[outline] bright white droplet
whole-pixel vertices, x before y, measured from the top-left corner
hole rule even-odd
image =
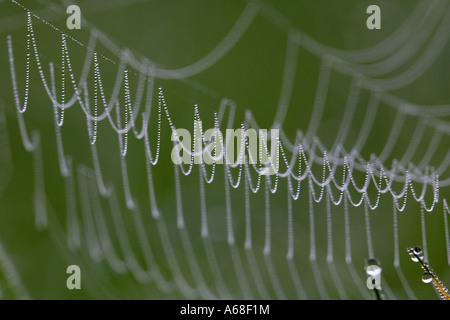
[[[422,250],[421,247],[417,246],[413,248],[413,252],[417,255],[421,255],[422,254]]]
[[[416,258],[422,259],[423,261],[424,256],[423,252],[421,248],[422,247],[417,246],[413,248],[413,253],[418,257],[417,258],[415,257],[416,260],[413,259],[413,261],[417,262],[419,260]]]
[[[425,271],[422,275],[422,281],[425,283],[429,283],[431,282],[433,278],[432,275],[426,272]]]

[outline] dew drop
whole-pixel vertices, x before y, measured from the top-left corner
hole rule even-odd
[[[419,259],[423,259],[424,257],[423,251],[422,251],[421,247],[417,246],[413,248],[413,250],[414,254],[418,256]]]
[[[411,255],[411,260],[414,262],[418,262],[419,260],[415,255]]]
[[[425,283],[429,283],[431,282],[433,278],[432,275],[426,272],[425,271],[422,275],[422,281]]]

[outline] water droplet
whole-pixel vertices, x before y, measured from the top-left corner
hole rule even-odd
[[[422,275],[422,281],[425,283],[429,283],[431,282],[433,278],[432,275],[426,272],[425,271]]]
[[[411,260],[414,262],[418,262],[419,260],[415,255],[411,255]]]
[[[421,255],[422,254],[422,250],[421,247],[417,246],[413,248],[413,252],[417,255]]]

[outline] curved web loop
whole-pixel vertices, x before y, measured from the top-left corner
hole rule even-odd
[[[450,245],[448,223],[449,206],[442,190],[449,187],[450,148],[436,166],[429,165],[443,145],[449,146],[450,123],[446,119],[450,114],[450,105],[420,106],[403,100],[392,93],[419,78],[449,45],[450,4],[445,0],[420,1],[405,23],[387,39],[370,48],[353,51],[342,51],[326,47],[302,32],[273,7],[263,1],[248,1],[228,33],[207,55],[190,65],[170,71],[144,58],[139,60],[127,49],[120,49],[101,31],[91,28],[89,44],[84,44],[61,31],[14,0],[26,13],[27,34],[26,43],[25,78],[16,71],[17,60],[12,36],[8,34],[7,41],[13,95],[21,137],[26,150],[33,153],[36,227],[52,227],[45,198],[42,142],[37,132],[28,133],[25,116],[34,105],[30,101],[30,86],[42,86],[53,109],[54,123],[59,169],[64,181],[67,214],[65,232],[68,247],[75,251],[85,247],[91,260],[106,263],[118,274],[129,272],[141,284],[153,283],[164,293],[178,292],[186,298],[329,298],[334,296],[343,299],[350,297],[345,281],[351,281],[360,297],[370,298],[353,255],[351,221],[355,218],[349,208],[356,207],[362,218],[367,257],[375,258],[374,232],[371,222],[371,212],[380,209],[383,197],[393,202],[394,267],[408,297],[416,298],[400,266],[398,213],[415,204],[421,209],[422,242],[426,253],[425,214],[443,208],[446,251],[450,266]],[[281,88],[272,127],[280,132],[280,143],[269,135],[259,140],[258,153],[254,154],[249,140],[243,136],[237,143],[239,151],[235,163],[223,163],[223,176],[219,174],[218,159],[227,157],[224,136],[216,134],[213,141],[206,136],[199,107],[194,107],[193,145],[186,145],[177,134],[176,116],[171,113],[170,101],[163,88],[154,88],[157,79],[183,79],[207,70],[234,48],[258,14],[287,35]],[[320,63],[317,87],[308,128],[289,138],[283,129],[291,103],[301,49],[318,56]],[[176,211],[177,241],[168,225],[168,213],[160,208],[154,171],[162,161],[162,138],[172,134],[174,144],[178,144],[190,160],[188,164],[173,164]],[[343,117],[331,148],[327,149],[320,139],[320,127],[324,117],[329,92],[336,72],[351,78]],[[75,162],[66,152],[62,132],[72,107],[79,107],[85,117],[93,168]],[[33,23],[37,18],[61,33],[61,68],[56,71],[53,64],[44,65]],[[115,131],[119,148],[121,186],[108,182],[98,150],[105,125]],[[132,142],[143,140],[147,186],[147,205],[138,197],[129,173],[131,165],[129,154]],[[364,159],[363,150],[367,145],[381,108],[387,106],[395,112],[386,143],[380,152]],[[200,225],[197,233],[190,226],[182,180],[198,174]],[[224,97],[212,120],[215,132],[234,127],[236,103]],[[214,224],[214,210],[208,200],[209,186],[222,180],[225,218],[223,225]],[[270,144],[278,143],[279,171],[272,175],[263,175],[266,168],[251,157],[272,156]],[[402,156],[391,162],[407,119],[414,119],[417,124]],[[298,225],[295,221],[301,217],[310,221],[301,227],[309,236],[308,267],[298,257],[308,246],[300,247]],[[81,45],[85,50],[84,65],[77,79],[73,68],[70,45]],[[356,135],[350,132],[363,91],[369,96],[361,126]],[[334,223],[338,218],[344,222],[344,254],[338,251]],[[240,128],[244,131],[261,129],[251,111],[247,111]],[[322,267],[319,228],[321,218],[325,223],[326,265]],[[196,159],[214,145],[214,164],[196,166]],[[278,238],[277,219],[285,219],[287,227],[286,243],[282,246]],[[286,274],[290,280],[288,284],[275,258],[279,247],[284,248]],[[111,88],[105,88],[102,75],[107,67],[117,72]],[[219,249],[214,237],[219,227],[225,229],[226,241]],[[428,146],[420,161],[412,163],[426,134]],[[277,208],[272,199],[287,190],[284,209]],[[109,60],[97,49],[100,43],[117,58]],[[225,274],[220,255],[228,255],[231,268]],[[314,290],[302,273],[302,268],[310,268]],[[234,202],[234,188],[244,196],[243,206]],[[123,221],[127,218],[132,220],[134,241]],[[338,262],[343,259],[349,280],[345,280]],[[33,83],[29,75],[37,69],[40,83]],[[152,220],[147,220],[142,208],[149,205]],[[350,149],[346,143],[351,134],[357,137]],[[233,289],[228,273],[234,274],[237,284]],[[386,295],[396,297],[385,282]],[[137,84],[130,80],[130,73],[137,74]],[[238,235],[242,227],[245,231],[244,242]],[[148,224],[153,224],[153,233],[149,235]],[[166,260],[170,275],[163,271]],[[204,254],[205,259],[199,259],[198,249]],[[261,209],[257,218],[254,207]]]

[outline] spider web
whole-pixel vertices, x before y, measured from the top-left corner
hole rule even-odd
[[[404,100],[395,94],[424,75],[449,46],[450,6],[444,1],[419,1],[406,21],[385,40],[368,49],[349,51],[330,48],[309,37],[267,2],[248,1],[231,28],[210,52],[194,63],[177,69],[168,69],[117,45],[104,33],[89,24],[89,39],[83,42],[65,33],[18,2],[12,2],[26,11],[21,17],[26,20],[25,58],[16,51],[19,40],[9,34],[6,39],[17,123],[23,146],[32,156],[32,194],[35,226],[40,230],[47,230],[66,261],[77,261],[88,274],[91,297],[153,297],[200,298],[327,299],[372,298],[365,284],[364,259],[377,257],[384,267],[382,284],[388,298],[416,298],[421,289],[410,272],[403,270],[408,258],[403,247],[419,241],[427,257],[450,264],[450,247],[447,214],[449,210],[446,198],[449,183],[449,105],[418,105]],[[271,127],[280,129],[280,171],[272,176],[263,176],[257,165],[194,165],[192,156],[190,165],[174,165],[168,157],[172,143],[167,138],[176,128],[185,127],[203,133],[204,129],[192,127],[192,120],[200,120],[218,129],[235,128],[239,113],[244,115],[238,127],[260,129],[260,124],[250,108],[243,111],[233,100],[221,96],[190,78],[209,70],[233,52],[258,19],[284,34],[286,40],[280,89]],[[288,131],[297,106],[293,104],[305,53],[317,59],[317,80],[307,128]],[[60,38],[59,61],[44,57],[36,22],[55,31]],[[218,101],[218,108],[197,106],[164,82],[177,81],[207,101]],[[30,130],[28,114],[46,106],[53,128],[51,135],[40,128]],[[331,105],[342,104],[342,114],[331,137],[322,137],[328,113],[335,112]],[[2,132],[2,158],[6,168],[10,161],[7,131]],[[191,120],[183,121],[188,113],[177,107],[180,102],[191,104]],[[38,105],[31,99],[40,86],[43,90]],[[207,147],[204,137],[194,137],[194,143]],[[241,140],[241,149],[250,152],[248,142]],[[333,96],[337,92],[347,92],[340,101]],[[11,169],[2,170],[6,182]],[[433,229],[433,238],[425,232]]]

